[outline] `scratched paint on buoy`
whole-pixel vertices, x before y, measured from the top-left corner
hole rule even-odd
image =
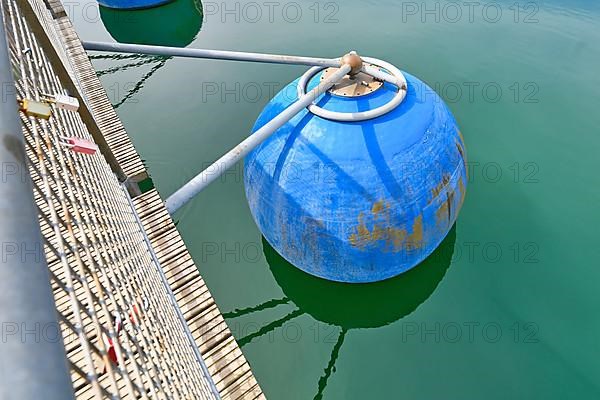
[[[326,279],[345,282],[371,282],[393,277],[413,267],[434,251],[454,224],[463,201],[466,187],[465,145],[455,120],[446,105],[432,89],[413,76],[406,74],[408,86],[407,96],[399,106],[387,114],[374,119],[358,122],[337,122],[318,117],[304,109],[246,157],[244,172],[245,191],[252,214],[263,235],[275,250],[292,264],[309,273]],[[357,97],[345,97],[327,93],[316,100],[320,107],[337,112],[355,112],[368,110],[384,104],[397,92],[395,87],[386,83],[373,93]],[[282,90],[265,108],[254,126],[255,131],[296,100],[296,80]],[[309,84],[307,90],[312,89],[320,79],[318,73]]]

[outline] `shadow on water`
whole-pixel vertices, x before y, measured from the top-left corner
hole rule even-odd
[[[117,42],[127,43],[180,47],[186,47],[196,38],[202,26],[203,18],[203,8],[200,0],[176,0],[161,6],[140,10],[118,10],[100,6],[100,16],[106,29]],[[166,57],[143,55],[135,55],[111,54],[91,56],[92,59],[135,60],[133,62],[103,70],[97,72],[98,76],[106,75],[139,67],[148,64],[152,65],[151,69],[140,78],[127,92],[123,98],[112,106],[118,108],[141,90],[147,80],[166,64],[173,57]]]
[[[314,399],[321,399],[330,377],[335,370],[335,365],[346,335],[350,329],[376,328],[387,325],[410,314],[429,298],[444,277],[451,263],[456,239],[456,225],[454,225],[446,237],[434,252],[419,265],[400,275],[383,281],[364,284],[349,284],[325,280],[306,273],[295,267],[278,254],[263,237],[264,254],[274,277],[286,297],[270,300],[256,306],[239,309],[222,315],[228,319],[275,307],[282,304],[293,303],[298,309],[264,326],[257,331],[238,340],[239,346],[244,346],[256,338],[268,333],[301,315],[308,314],[317,320],[340,328],[338,338],[332,349],[329,361],[318,381],[318,389]]]

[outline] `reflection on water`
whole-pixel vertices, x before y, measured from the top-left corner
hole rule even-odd
[[[161,6],[140,10],[118,10],[100,6],[100,16],[106,29],[117,42],[180,47],[184,47],[190,44],[196,37],[201,28],[203,20],[203,8],[200,0],[176,0]]]
[[[119,107],[129,100],[132,97],[139,92],[147,80],[157,71],[162,68],[171,57],[165,58],[159,58],[159,61],[156,62],[149,71],[140,78],[131,89],[127,91],[125,95],[120,101],[112,105],[115,109]],[[120,70],[125,70],[121,68]]]
[[[126,43],[180,47],[184,47],[188,45],[195,39],[201,28],[203,20],[203,8],[200,0],[176,0],[161,6],[139,10],[119,10],[100,6],[100,16],[106,29],[117,42]],[[147,80],[166,64],[173,57],[166,57],[142,55],[93,55],[89,58],[98,59],[136,60],[132,62],[96,72],[98,76],[106,75],[139,67],[150,64],[152,68],[140,78],[113,107],[118,108],[141,90]]]
[[[347,284],[329,281],[310,275],[296,268],[284,259],[263,239],[263,247],[266,258],[275,279],[285,294],[302,310],[317,320],[346,329],[380,327],[395,321],[411,313],[431,295],[444,276],[450,264],[453,253],[456,236],[456,227],[454,226],[440,245],[429,257],[416,267],[398,276],[383,281],[366,284]]]
[[[445,275],[453,256],[456,237],[456,226],[455,224],[440,245],[429,257],[416,267],[396,277],[383,281],[365,284],[351,284],[329,281],[307,274],[292,265],[282,257],[263,239],[263,250],[273,276],[285,294],[284,298],[270,300],[258,305],[223,314],[225,318],[232,318],[275,307],[292,302],[298,308],[283,317],[269,323],[258,330],[238,340],[238,344],[242,346],[282,326],[293,319],[306,313],[317,320],[340,328],[338,338],[332,349],[329,361],[318,383],[318,391],[313,399],[321,399],[329,378],[335,369],[335,364],[347,333],[352,329],[376,328],[387,325],[408,315],[429,298]]]

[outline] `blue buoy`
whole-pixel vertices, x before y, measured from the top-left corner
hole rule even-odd
[[[441,98],[425,83],[406,73],[406,96],[400,105],[383,115],[358,122],[345,122],[323,118],[306,109],[299,113],[247,156],[244,169],[245,190],[251,212],[264,237],[278,253],[296,267],[310,274],[333,281],[357,283],[380,281],[397,275],[414,267],[434,251],[453,226],[464,199],[467,179],[464,143],[455,119]],[[397,94],[399,88],[387,83],[382,83],[366,75],[345,80],[317,99],[316,104],[324,110],[348,113],[368,111],[390,102]],[[260,115],[254,127],[254,132],[298,99],[298,79],[287,86],[272,99]],[[306,90],[312,89],[330,70],[317,74],[308,81]]]
[[[158,6],[169,3],[174,0],[98,0],[98,3],[102,6],[109,8],[123,10],[131,10],[144,9]],[[122,23],[127,23],[127,21],[122,21]]]

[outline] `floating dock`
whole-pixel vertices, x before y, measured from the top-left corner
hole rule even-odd
[[[31,179],[43,242],[43,247],[74,395],[78,399],[160,398],[171,399],[265,399],[261,389],[229,329],[164,205],[160,195],[154,188],[142,193],[139,184],[148,178],[148,173],[110,102],[64,9],[59,0],[0,0],[10,62],[13,67],[15,98],[42,102],[50,96],[61,94],[78,98],[78,111],[60,108],[50,102],[52,113],[48,120],[23,111],[19,114],[25,143],[26,177]],[[63,144],[69,137],[95,142],[99,149],[95,154],[82,154]]]

